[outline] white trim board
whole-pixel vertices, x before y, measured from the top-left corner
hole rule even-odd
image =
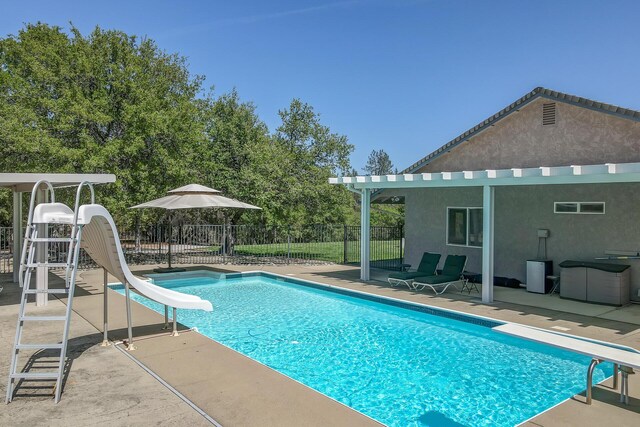
[[[495,170],[469,171],[371,176],[337,177],[329,178],[329,184],[336,184],[351,185],[354,189],[419,188],[473,187],[484,186],[544,185],[640,182],[640,163],[627,163],[609,164],[547,167],[499,169]]]

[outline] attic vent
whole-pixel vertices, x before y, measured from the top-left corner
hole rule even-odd
[[[542,122],[543,126],[550,125],[556,125],[556,103],[544,103],[542,111]]]

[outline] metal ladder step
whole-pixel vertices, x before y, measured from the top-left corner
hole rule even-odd
[[[67,267],[67,263],[57,263],[41,262],[37,262],[35,263],[27,263],[25,267],[32,268],[46,267],[53,268],[65,268]],[[73,265],[69,267],[73,268]]]
[[[46,243],[70,243],[76,239],[66,238],[29,238],[26,240],[37,243],[43,242]]]
[[[63,346],[62,343],[46,343],[42,344],[18,344],[15,348],[21,350],[36,349],[62,349]]]
[[[66,321],[67,317],[65,316],[28,316],[24,315],[26,316],[20,316],[19,320],[22,321]]]
[[[53,380],[57,380],[59,376],[58,372],[22,372],[18,373],[14,373],[9,376],[13,379],[41,380],[48,379]]]
[[[26,294],[68,294],[68,289],[63,289],[25,289],[23,292]]]

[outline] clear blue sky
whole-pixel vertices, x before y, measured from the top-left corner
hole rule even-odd
[[[397,168],[402,169],[533,89],[539,86],[640,110],[640,1],[570,1],[566,0],[474,1],[443,0],[423,1],[386,0],[194,1],[68,1],[22,1],[6,2],[0,8],[0,34],[15,34],[24,23],[40,21],[69,28],[69,20],[85,34],[96,25],[152,38],[165,50],[187,56],[191,72],[206,75],[206,86],[214,85],[218,94],[236,87],[243,99],[255,102],[261,117],[273,131],[278,122],[277,111],[287,106],[294,96],[311,104],[333,131],[347,135],[356,148],[352,158],[353,167],[361,170],[371,149],[385,148]]]

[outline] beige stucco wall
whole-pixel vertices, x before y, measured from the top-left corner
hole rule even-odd
[[[640,162],[640,122],[634,121],[556,101],[557,120],[555,125],[542,126],[542,104],[553,101],[539,98],[476,136],[437,158],[418,172],[431,172],[497,169],[520,167],[575,165],[630,162]]]
[[[408,190],[405,194],[405,262],[416,266],[419,262],[423,252],[428,251],[442,254],[442,263],[447,254],[468,255],[467,270],[477,272],[481,271],[481,248],[471,248],[446,245],[446,207],[482,207],[482,188],[452,188],[450,189],[416,189]]]
[[[513,277],[526,282],[526,260],[536,258],[538,245],[537,228],[550,229],[550,237],[547,242],[547,255],[554,263],[555,272],[559,273],[558,263],[567,259],[590,260],[603,256],[605,250],[640,251],[640,184],[600,184],[596,185],[561,185],[514,187],[500,187],[495,189],[495,275]],[[446,206],[482,206],[482,188],[452,188],[447,189],[414,189],[406,191],[406,232],[405,255],[406,262],[416,264],[424,251],[442,253],[444,258],[448,254],[464,254],[469,257],[467,271],[481,272],[481,248],[470,248],[446,245]],[[558,201],[601,201],[606,203],[606,213],[602,215],[557,214],[553,213],[553,204]],[[637,293],[640,288],[640,260],[602,262],[619,262],[631,265],[632,296],[638,301]]]

